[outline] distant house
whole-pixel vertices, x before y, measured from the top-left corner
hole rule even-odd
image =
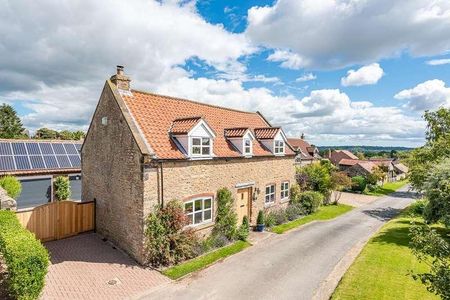
[[[343,159],[359,160],[358,159],[358,157],[356,156],[351,152],[347,150],[328,150],[328,152],[325,156],[325,158],[329,159],[331,163],[335,165],[336,166],[338,166],[339,162]]]
[[[288,138],[288,142],[293,148],[295,150],[297,154],[295,158],[295,162],[303,166],[304,165],[311,164],[312,162],[320,159],[319,151],[317,147],[313,145],[311,145],[304,139],[304,135],[303,135],[299,138]]]
[[[399,162],[394,161],[393,164],[394,169],[396,178],[396,180],[401,180],[405,179],[409,170],[409,168],[403,164]]]
[[[235,200],[235,209],[240,223],[245,215],[255,224],[258,211],[288,205],[290,185],[295,182],[294,151],[289,144],[282,128],[272,126],[259,112],[248,112],[172,97],[134,90],[130,88],[130,78],[123,74],[123,67],[118,67],[116,75],[106,82],[87,134],[82,150],[83,201],[96,200],[96,228],[98,232],[114,242],[140,262],[144,261],[144,241],[145,217],[158,205],[162,206],[172,199],[181,200],[191,227],[200,232],[208,232],[213,226],[217,209],[216,192],[225,186],[231,191]]]
[[[71,189],[71,200],[81,200],[81,166],[80,155],[81,141],[70,141],[66,140],[62,141],[52,140],[3,140],[0,140],[0,176],[11,175],[17,177],[22,185],[22,191],[17,200],[17,206],[18,210],[30,209],[43,204],[54,201],[53,185],[53,181],[55,177],[62,175],[68,176],[70,181]]]

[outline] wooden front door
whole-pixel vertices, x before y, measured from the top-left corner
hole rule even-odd
[[[250,209],[251,203],[250,205],[251,198],[251,194],[252,188],[245,188],[243,189],[238,189],[237,194],[237,210],[238,224],[242,224],[243,217],[246,216],[250,219]]]

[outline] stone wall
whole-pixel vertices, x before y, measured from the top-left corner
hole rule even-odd
[[[82,150],[82,201],[90,201],[96,199],[97,203],[96,216],[96,226],[97,232],[109,239],[123,249],[140,262],[143,263],[143,234],[144,226],[143,203],[143,186],[141,162],[142,158],[139,149],[108,84],[106,84],[101,97]],[[102,124],[102,117],[107,117],[107,125]]]
[[[292,185],[295,180],[295,167],[293,156],[288,157],[275,157],[255,158],[247,159],[243,158],[229,160],[225,159],[206,160],[196,161],[175,161],[163,163],[164,201],[168,201],[172,199],[177,199],[182,200],[198,194],[211,194],[215,195],[218,189],[226,187],[236,196],[238,188],[236,186],[240,184],[252,183],[253,191],[259,191],[252,202],[251,213],[251,223],[255,224],[258,211],[261,209],[272,209],[286,204],[287,202],[281,203],[281,182],[288,180]],[[157,179],[160,174],[160,169],[152,168],[146,170],[145,190],[144,201],[144,214],[147,215],[158,201],[158,192]],[[271,183],[276,183],[276,199],[274,204],[268,207],[264,206],[265,186]],[[216,202],[213,211],[217,204]]]
[[[0,187],[0,209],[3,210],[9,210],[16,211],[17,209],[17,205],[16,201],[12,198],[8,196],[8,193],[4,189]]]

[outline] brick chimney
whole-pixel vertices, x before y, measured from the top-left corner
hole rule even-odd
[[[117,67],[117,71],[115,75],[111,76],[110,80],[113,83],[117,86],[118,89],[130,91],[130,79],[128,76],[124,75],[124,67],[119,65]]]
[[[304,133],[302,133],[300,138],[303,140],[305,139],[305,137]]]

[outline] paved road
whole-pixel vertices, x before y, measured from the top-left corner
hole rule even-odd
[[[380,228],[386,221],[394,216],[411,202],[413,195],[407,192],[405,188],[396,193],[381,198],[372,203],[354,210],[342,216],[327,222],[317,222],[283,235],[277,235],[260,242],[247,250],[209,268],[189,278],[163,286],[157,290],[145,295],[143,299],[311,299],[315,292],[328,277],[335,267],[341,260],[356,245],[366,240]]]

